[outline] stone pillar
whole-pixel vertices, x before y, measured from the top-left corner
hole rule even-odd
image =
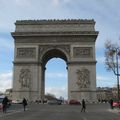
[[[14,73],[13,88],[13,100],[20,100],[24,98],[24,97],[29,100],[32,101],[36,100],[38,97],[39,87],[38,74],[38,70],[39,72],[37,64],[28,64],[30,65],[26,64],[28,65],[21,63],[15,63],[14,68]]]
[[[83,99],[90,102],[95,102],[96,100],[96,69],[95,52],[95,47],[93,43],[90,45],[71,45],[71,58],[68,65],[68,97],[69,101],[71,99],[76,99],[80,101]]]
[[[37,99],[38,97],[39,87],[39,83],[38,83],[39,78],[38,74],[41,69],[39,69],[38,64],[38,47],[37,45],[33,45],[25,44],[27,45],[21,44],[15,44],[15,48],[14,61],[14,67],[13,84],[13,100],[22,100],[24,97],[30,101],[33,101]]]
[[[95,102],[96,100],[96,81],[95,66],[84,64],[86,65],[81,64],[83,65],[71,63],[70,62],[68,69],[68,97],[69,101],[71,99],[75,99],[81,101],[82,99],[86,99],[84,100],[91,102]]]
[[[44,101],[45,91],[45,72],[46,68],[44,67],[42,67],[41,78],[41,85],[40,83],[41,87],[41,101],[43,102]]]
[[[42,100],[42,87],[43,81],[42,83],[43,77],[42,64],[39,64],[38,67],[38,91],[39,91],[37,96],[38,96],[37,100]]]

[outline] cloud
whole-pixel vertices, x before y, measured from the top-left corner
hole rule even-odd
[[[60,2],[60,0],[52,0],[54,6],[58,6]]]
[[[98,63],[105,63],[105,57],[98,57],[96,58]]]
[[[0,73],[0,91],[5,92],[5,90],[12,87],[12,72],[7,72],[5,73]]]
[[[56,7],[60,5],[60,4],[64,4],[62,5],[70,3],[72,1],[70,0],[52,0],[53,5]]]
[[[108,76],[101,75],[97,76],[97,81],[96,81],[97,83],[97,87],[114,87],[116,83],[116,79],[114,75],[114,77],[112,76],[113,77],[109,76]]]
[[[64,87],[57,88],[59,87],[47,87],[45,91],[46,95],[48,93],[52,93],[54,95],[58,98],[60,98],[60,96],[65,97],[63,98],[67,99],[67,91],[68,91],[66,87],[62,86]]]
[[[46,78],[67,78],[67,74],[58,72],[59,73],[53,73],[55,72],[51,73],[46,73]]]
[[[29,4],[31,0],[12,0],[15,1],[17,5],[24,6],[28,5]]]
[[[9,39],[8,41],[8,38],[0,38],[0,43],[3,43],[1,44],[0,45],[0,49],[1,51],[5,51],[10,52],[7,50],[12,50],[13,52],[14,46],[13,41]]]
[[[71,0],[64,0],[65,3],[67,3],[71,2]]]
[[[110,77],[102,76],[97,76],[97,80],[100,81],[110,81],[112,79]]]

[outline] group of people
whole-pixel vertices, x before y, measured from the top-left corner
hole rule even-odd
[[[3,109],[3,113],[6,113],[8,106],[9,102],[10,102],[8,98],[6,97],[8,96],[4,97],[3,102],[2,100]],[[85,112],[86,108],[86,104],[84,98],[82,101],[82,105],[81,112]],[[22,103],[24,111],[26,110],[27,102],[28,101],[24,98],[23,97]]]
[[[7,96],[5,96],[2,102],[3,108],[3,113],[6,113],[7,111],[7,109],[10,103],[9,98],[8,100]],[[23,97],[22,103],[24,111],[26,110],[27,102],[28,101],[24,98]]]

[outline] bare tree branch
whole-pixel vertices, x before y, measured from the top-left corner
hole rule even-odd
[[[112,44],[111,41],[106,41],[105,46],[105,65],[107,70],[112,71],[113,71],[113,72],[117,77],[117,75],[120,76],[119,72],[120,66],[120,61],[119,63],[120,59],[120,48],[119,44]]]

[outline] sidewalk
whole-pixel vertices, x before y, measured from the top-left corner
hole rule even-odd
[[[109,112],[116,113],[120,113],[120,109],[119,108],[115,108],[113,109],[108,109]]]

